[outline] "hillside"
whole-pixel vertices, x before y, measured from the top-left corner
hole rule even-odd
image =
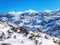
[[[18,27],[18,29],[16,26],[9,24],[5,23],[5,22],[0,20],[0,45],[60,45],[60,38],[56,37],[52,35],[44,34],[46,33],[41,32],[41,30],[39,30],[39,29],[35,31],[29,30],[26,29],[22,27]]]

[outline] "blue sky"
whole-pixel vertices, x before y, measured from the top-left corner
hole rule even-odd
[[[40,11],[49,10],[47,9],[52,10],[60,9],[60,0],[0,0],[0,12],[4,12],[13,11],[22,11],[31,9],[34,10]]]

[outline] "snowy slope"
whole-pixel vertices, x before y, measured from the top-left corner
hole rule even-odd
[[[56,37],[52,35],[50,35],[43,33],[39,30],[33,31],[29,30],[31,31],[25,29],[22,27],[18,27],[18,28],[13,25],[8,24],[4,22],[0,21],[0,45],[60,45],[60,38]]]

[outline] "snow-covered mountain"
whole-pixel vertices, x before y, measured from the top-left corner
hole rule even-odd
[[[4,13],[6,12],[0,13],[0,19],[7,23],[12,24],[13,24],[17,27],[23,27],[27,29],[28,30],[37,30],[39,28],[42,32],[46,32],[45,33],[54,35],[60,37],[60,10],[56,11],[48,10],[43,11],[45,12],[40,12],[32,10],[27,10],[29,11],[17,12],[13,12],[15,11]]]
[[[5,22],[0,20],[0,45],[60,45],[60,38],[56,37],[52,35],[49,35],[41,32],[41,30],[31,31],[33,30],[28,30],[22,27],[18,27],[18,29],[16,26],[9,24],[8,24]]]

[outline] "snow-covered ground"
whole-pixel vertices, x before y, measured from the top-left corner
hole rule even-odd
[[[18,28],[13,25],[8,24],[4,22],[0,21],[0,45],[60,45],[60,38],[56,37],[52,35],[49,35],[44,33],[39,30],[34,31],[23,29],[25,28],[21,27]]]

